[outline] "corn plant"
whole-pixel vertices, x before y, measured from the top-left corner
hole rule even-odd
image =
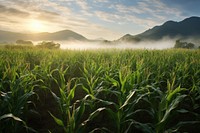
[[[56,69],[52,71],[52,77],[58,86],[59,94],[54,93],[52,90],[50,90],[53,96],[57,102],[58,103],[61,117],[60,119],[54,115],[50,113],[50,114],[53,118],[57,124],[63,127],[64,132],[69,133],[79,132],[79,125],[76,125],[79,123],[80,119],[84,112],[84,103],[79,102],[81,101],[77,101],[74,103],[72,103],[75,93],[75,90],[78,85],[76,82],[77,81],[73,82],[77,79],[71,79],[67,81],[65,79],[65,74],[67,73],[68,69],[69,68],[64,69],[66,70]],[[53,77],[53,73],[54,74],[57,73],[58,77],[58,78]],[[76,104],[80,104],[81,105],[77,108]]]
[[[106,99],[107,97],[106,95],[110,93],[111,89],[110,91],[106,85],[105,87],[106,83],[106,82],[104,78],[106,78],[105,70],[103,70],[103,68],[96,63],[92,61],[92,63],[85,64],[84,62],[83,66],[84,65],[82,73],[83,75],[80,79],[79,81],[83,90],[87,93],[85,94],[88,95],[95,101],[97,99]],[[91,107],[93,106],[91,103]]]
[[[28,74],[25,69],[20,69],[19,65],[15,66],[11,66],[9,62],[5,68],[5,71],[3,72],[3,76],[1,80],[0,91],[1,94],[0,97],[1,104],[0,105],[1,110],[0,113],[1,125],[0,130],[3,132],[19,132],[20,130],[24,130],[23,127],[24,126],[26,130],[30,130],[34,131],[26,125],[26,119],[23,119],[23,115],[24,117],[28,111],[28,105],[33,102],[28,99],[35,94],[34,91],[34,84],[37,82],[34,75],[30,73]]]
[[[112,50],[83,51],[63,50],[52,50],[30,49],[26,48],[22,49],[12,47],[8,48],[0,48],[0,128],[0,132],[30,132],[27,113],[30,110],[29,105],[35,102],[36,107],[42,115],[49,111],[49,118],[41,116],[44,120],[39,120],[39,125],[36,129],[38,132],[51,131],[55,127],[47,127],[51,125],[43,125],[44,121],[52,119],[57,123],[64,132],[89,132],[122,133],[143,132],[147,133],[174,132],[195,132],[194,127],[197,131],[200,130],[199,121],[200,123],[200,86],[200,82],[199,78],[200,70],[200,54],[199,50]],[[57,106],[42,108],[42,105],[53,105],[56,100]],[[37,99],[31,98],[37,94]],[[38,125],[38,123],[33,123],[32,126]],[[33,100],[40,100],[40,103]],[[53,95],[54,99],[50,99]],[[55,130],[58,132],[62,130]]]
[[[186,124],[189,124],[200,123],[194,119],[190,121],[179,121],[173,125],[170,125],[170,122],[173,122],[173,117],[179,115],[179,113],[189,113],[184,108],[180,108],[179,106],[184,100],[184,98],[188,97],[184,93],[186,90],[182,88],[178,87],[173,90],[169,90],[166,92],[162,92],[159,88],[155,88],[152,86],[148,86],[135,91],[136,98],[128,99],[129,103],[127,102],[121,107],[124,108],[129,112],[126,112],[127,116],[128,116],[129,120],[127,124],[130,125],[128,129],[132,130],[130,126],[135,127],[144,132],[158,132],[156,133],[163,132],[175,132],[179,131],[179,127],[180,128]],[[139,116],[140,113],[144,116],[141,120],[137,119],[137,115]],[[148,118],[146,122],[140,121],[143,119],[144,121],[147,117]]]

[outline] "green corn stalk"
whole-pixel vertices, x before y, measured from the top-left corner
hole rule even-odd
[[[62,70],[56,69],[51,72],[57,72],[59,76],[59,78],[57,79],[52,76],[52,77],[58,86],[59,91],[59,95],[55,94],[54,92],[50,90],[53,96],[57,102],[59,106],[60,114],[61,112],[61,117],[60,119],[51,113],[50,114],[54,120],[57,124],[63,127],[65,133],[73,133],[78,131],[79,129],[77,124],[78,124],[85,109],[84,110],[84,106],[83,102],[77,109],[76,104],[79,102],[71,103],[74,97],[76,88],[79,85],[75,82],[73,87],[71,89],[71,83],[77,79],[72,79],[68,81],[65,80],[65,75],[67,72],[68,68],[67,67],[64,71]]]
[[[27,73],[26,69],[22,69],[21,70],[19,66],[12,66],[11,68],[10,63],[6,69],[5,67],[5,70],[3,74],[3,78],[1,79],[0,92],[0,102],[1,102],[0,106],[1,110],[0,112],[0,116],[2,120],[0,130],[4,132],[18,132],[21,130],[32,130],[33,132],[33,129],[29,128],[26,124],[26,119],[22,117],[27,115],[25,114],[29,111],[28,106],[28,105],[33,102],[28,99],[32,96],[35,95],[34,90],[35,85],[37,82],[34,75],[31,72]]]
[[[100,78],[99,79],[100,74],[101,76],[103,72],[102,69],[102,67],[98,67],[96,63],[92,62],[91,65],[87,66],[86,65],[84,62],[83,73],[83,77],[81,78],[82,86],[83,90],[88,94],[94,99],[95,98],[97,93],[100,88],[99,83],[100,85],[101,79],[104,77]]]

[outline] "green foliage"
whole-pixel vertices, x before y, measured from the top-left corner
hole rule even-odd
[[[54,49],[59,49],[60,48],[60,44],[58,43],[54,43],[53,41],[49,42],[46,42],[44,41],[40,43],[36,46],[40,48]]]
[[[176,42],[174,46],[174,48],[182,48],[193,49],[195,46],[196,45],[192,43],[182,42],[180,40],[176,40]]]
[[[16,43],[18,45],[27,45],[32,46],[34,44],[30,41],[22,40],[17,40]]]
[[[25,50],[0,48],[0,55],[0,126],[0,132],[33,132],[33,128],[39,132],[48,132],[85,133],[89,132],[122,133],[142,132],[149,133],[176,132],[196,132],[200,130],[200,82],[199,78],[200,72],[200,50],[177,49],[169,50],[130,50],[82,51],[35,49],[27,49]],[[39,112],[40,119],[36,119],[32,124],[29,112],[34,109]],[[51,125],[55,123],[58,127]]]
[[[1,109],[0,113],[0,117],[1,121],[0,122],[1,126],[0,127],[0,131],[5,132],[9,132],[13,133],[22,131],[26,129],[28,131],[29,128],[27,127],[24,116],[28,111],[28,105],[32,103],[29,99],[29,98],[35,94],[33,90],[36,82],[35,77],[32,73],[23,68],[24,67],[23,65],[16,62],[10,62],[8,60],[3,68],[0,83],[0,109]]]

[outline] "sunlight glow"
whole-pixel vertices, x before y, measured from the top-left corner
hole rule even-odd
[[[37,20],[31,20],[29,24],[29,30],[33,32],[44,32],[45,30],[45,26],[41,21]]]

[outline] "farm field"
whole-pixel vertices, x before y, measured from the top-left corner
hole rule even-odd
[[[0,50],[0,132],[5,133],[30,133],[35,132],[44,133],[48,132],[55,133],[131,133],[177,133],[181,132],[198,133],[200,130],[200,50],[175,49],[161,50],[118,50],[120,49],[75,51],[71,50],[51,50],[35,48],[2,48]]]

